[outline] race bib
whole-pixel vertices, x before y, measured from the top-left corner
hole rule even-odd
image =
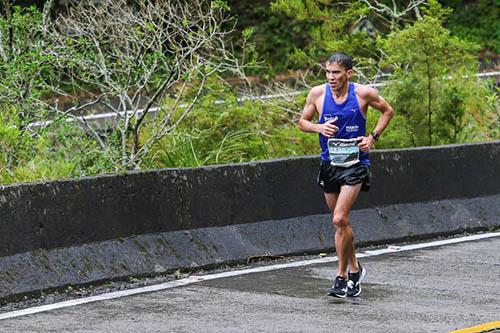
[[[359,162],[359,148],[356,139],[345,139],[331,138],[327,141],[330,162],[332,166],[347,167],[351,166]]]

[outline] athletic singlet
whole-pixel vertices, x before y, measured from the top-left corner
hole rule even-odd
[[[354,83],[349,82],[348,95],[345,101],[340,104],[336,103],[332,95],[330,87],[328,83],[326,83],[323,107],[318,123],[321,124],[337,116],[337,121],[332,123],[340,129],[336,134],[334,138],[346,139],[350,139],[365,135],[366,131],[366,120],[365,115],[361,112],[356,95]],[[319,138],[321,150],[321,159],[325,161],[329,161],[327,142],[328,138],[319,133]],[[368,152],[360,152],[359,158],[362,165],[370,165]]]

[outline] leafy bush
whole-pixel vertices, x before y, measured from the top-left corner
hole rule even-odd
[[[211,86],[215,89],[203,97],[198,108],[192,111],[170,136],[159,141],[150,152],[146,165],[149,168],[197,166],[213,164],[242,162],[280,157],[310,154],[317,152],[317,136],[299,132],[296,127],[297,114],[293,115],[282,111],[278,106],[260,102],[256,100],[238,101],[236,94],[227,85],[223,85],[219,82],[213,82]]]
[[[423,18],[402,30],[393,32],[385,39],[378,40],[386,55],[383,64],[393,69],[392,77],[388,87],[384,90],[398,115],[399,130],[404,129],[412,146],[440,144],[468,141],[473,136],[471,124],[484,125],[488,118],[482,111],[486,105],[487,88],[475,76],[477,65],[475,58],[476,45],[451,35],[449,31],[443,27],[443,21],[448,12],[435,1],[431,0]]]
[[[30,131],[21,129],[19,125],[19,114],[16,109],[0,109],[0,184],[6,184],[16,182],[27,182],[31,181],[79,177],[115,171],[113,166],[99,148],[96,142],[71,123],[64,121],[58,122],[49,127]]]

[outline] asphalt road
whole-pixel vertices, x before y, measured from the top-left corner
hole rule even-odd
[[[64,308],[0,321],[0,332],[385,332],[445,332],[500,320],[500,237],[404,252],[398,252],[363,258],[362,262],[368,271],[361,297],[344,300],[335,299],[325,295],[332,280],[336,263],[320,264],[255,273],[200,282],[166,290]]]

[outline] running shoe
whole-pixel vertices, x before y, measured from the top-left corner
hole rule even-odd
[[[347,280],[342,277],[338,276],[337,276],[333,285],[329,291],[328,290],[328,295],[340,298],[345,298],[347,295],[348,286],[347,285]]]
[[[366,275],[366,271],[362,265],[358,262],[359,271],[355,273],[349,271],[348,273],[347,292],[347,296],[350,297],[356,297],[360,295],[361,291],[361,283]]]

